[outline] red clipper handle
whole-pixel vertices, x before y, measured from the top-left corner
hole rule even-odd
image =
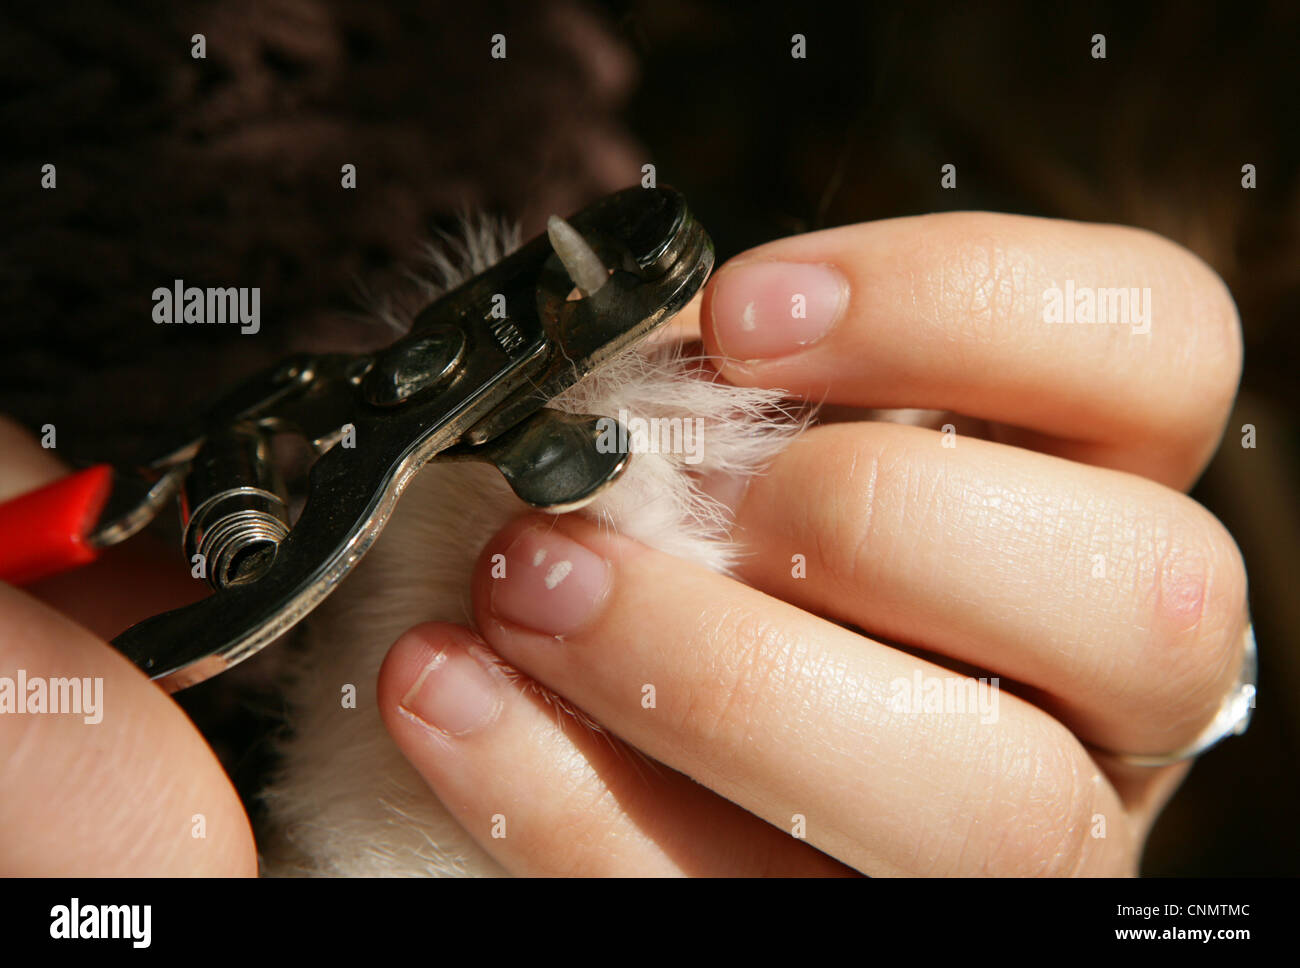
[[[27,585],[48,576],[92,562],[100,552],[89,541],[111,492],[113,471],[110,465],[101,463],[0,504],[0,580],[17,585]]]

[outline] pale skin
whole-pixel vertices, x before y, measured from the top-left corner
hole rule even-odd
[[[1245,569],[1230,534],[1186,494],[1219,444],[1241,372],[1241,340],[1234,302],[1214,272],[1184,248],[1134,229],[971,212],[864,224],[780,240],[732,259],[675,325],[687,337],[694,326],[723,378],[827,403],[841,419],[811,429],[751,483],[710,482],[735,508],[736,536],[747,553],[736,579],[717,576],[569,517],[524,516],[488,542],[473,578],[475,627],[421,624],[396,641],[379,676],[378,699],[391,735],[443,803],[505,869],[521,875],[1135,874],[1149,828],[1187,767],[1131,768],[1100,750],[1158,753],[1184,746],[1210,721],[1239,671],[1247,619]],[[0,801],[0,868],[9,873],[253,873],[254,841],[227,777],[180,710],[99,639],[182,593],[159,578],[119,607],[122,568],[40,588],[42,598],[93,629],[93,634],[23,592],[0,588],[0,667],[18,666],[34,650],[61,650],[84,676],[88,664],[133,701],[95,749],[96,787],[64,781],[87,767],[84,731],[59,727],[57,717],[0,718],[0,787],[36,793]],[[1043,323],[1043,290],[1069,279],[1078,287],[1151,287],[1150,334],[1122,325],[1062,326]],[[890,706],[891,682],[922,677],[997,676],[1003,684],[995,722],[955,710],[914,716]],[[7,440],[4,497],[59,473],[44,452]],[[951,410],[957,433],[856,419],[850,407]],[[183,827],[196,799],[209,806],[206,842],[162,834]],[[790,317],[793,294],[805,296],[807,316]],[[493,555],[505,555],[506,577],[493,577]]]

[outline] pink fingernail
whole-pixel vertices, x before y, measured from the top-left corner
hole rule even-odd
[[[848,302],[849,289],[847,281],[837,268],[829,265],[775,262],[754,262],[726,269],[720,274],[711,302],[711,312],[714,337],[723,354],[735,360],[769,359],[793,353],[817,341],[827,333],[843,314]]]
[[[490,605],[495,615],[516,625],[553,635],[560,635],[577,630],[591,618],[606,595],[610,584],[610,568],[603,558],[561,534],[546,527],[531,527],[519,535],[505,553],[504,575],[493,579]]]
[[[485,727],[495,720],[503,704],[499,679],[486,668],[483,660],[461,645],[449,643],[425,665],[399,704],[419,720],[435,729],[454,735],[463,735]]]

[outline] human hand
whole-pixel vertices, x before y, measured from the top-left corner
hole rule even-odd
[[[507,869],[522,874],[1135,873],[1149,826],[1187,767],[1136,768],[1099,749],[1154,754],[1185,746],[1210,722],[1240,672],[1247,624],[1245,571],[1233,539],[1209,513],[1183,495],[1216,449],[1241,371],[1241,343],[1235,306],[1218,277],[1192,254],[1143,230],[967,212],[864,224],[777,241],[733,259],[706,288],[702,338],[731,383],[780,387],[834,407],[951,410],[962,433],[865,421],[828,423],[810,430],[735,498],[737,535],[748,553],[737,582],[603,532],[577,517],[528,517],[510,525],[486,546],[474,579],[476,633],[453,625],[419,625],[396,642],[380,677],[380,705],[392,735],[443,802]],[[1051,290],[1139,288],[1128,325],[1048,324]],[[960,683],[954,668],[1001,679],[995,712],[906,710],[906,683]],[[562,581],[547,585],[535,558],[572,564]],[[549,690],[604,731],[555,714]],[[490,838],[488,817],[508,813],[510,836]],[[489,560],[505,553],[507,578],[491,579]],[[643,751],[673,770],[650,767],[627,747]],[[654,685],[654,708],[642,705],[644,684]]]
[[[27,710],[32,692],[16,695],[19,669],[27,684],[42,682],[46,712],[16,712],[0,703],[0,876],[219,876],[256,874],[257,862],[249,821],[230,782],[209,746],[182,710],[147,677],[91,629],[119,631],[132,621],[182,602],[194,592],[165,577],[174,572],[152,559],[147,541],[116,549],[90,568],[38,584],[28,593],[0,583],[0,676],[11,681],[0,685]],[[0,501],[66,474],[66,469],[13,424],[0,419]],[[80,713],[49,713],[49,683],[74,677],[82,681],[76,695]]]

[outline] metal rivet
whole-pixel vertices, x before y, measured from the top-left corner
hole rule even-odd
[[[445,324],[423,332],[416,338],[396,344],[380,356],[364,378],[362,388],[366,401],[377,406],[395,406],[415,395],[445,384],[453,374],[465,351],[466,337],[458,326]]]

